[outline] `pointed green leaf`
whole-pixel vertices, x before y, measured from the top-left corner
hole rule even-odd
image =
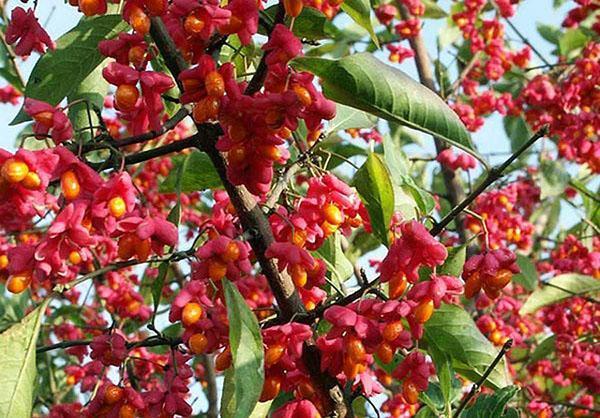
[[[468,407],[461,416],[463,418],[486,418],[490,417],[501,418],[505,418],[513,415],[507,415],[508,411],[505,410],[508,403],[516,394],[519,390],[519,386],[509,386],[499,390],[495,393],[491,395],[480,395],[469,409]]]
[[[394,199],[394,191],[388,170],[381,157],[377,154],[371,153],[363,165],[356,173],[353,182],[368,212],[372,227],[375,234],[384,245],[388,245],[388,233],[390,221],[395,208]]]
[[[564,300],[573,296],[593,292],[600,292],[600,281],[591,276],[573,273],[559,275],[548,281],[548,284],[544,284],[541,289],[538,289],[531,294],[519,312],[523,315],[532,313],[545,306]]]
[[[452,359],[452,365],[457,372],[467,378],[474,381],[478,380],[497,356],[498,351],[480,331],[471,317],[464,309],[457,306],[443,304],[425,325],[425,340],[430,346],[434,346],[439,351],[443,352]],[[510,378],[507,372],[505,360],[503,358],[490,374],[484,385],[495,389],[507,386],[511,383]]]
[[[255,408],[261,394],[264,380],[263,355],[263,344],[258,321],[235,286],[227,280],[223,278],[223,285],[227,308],[227,315],[229,323],[229,338],[232,356],[232,373],[235,384],[235,389],[228,400],[228,404],[234,403],[234,407],[223,408],[223,418],[248,418]]]
[[[538,274],[535,265],[532,260],[528,257],[518,254],[517,257],[517,263],[521,271],[513,277],[513,281],[523,286],[526,290],[533,291],[537,287],[538,281]]]
[[[448,248],[448,256],[446,260],[443,265],[438,268],[438,274],[449,275],[456,277],[460,277],[462,274],[463,268],[466,258],[466,253],[467,245],[462,245],[457,247]]]
[[[377,118],[367,113],[348,106],[341,105],[337,105],[335,118],[329,122],[328,130],[332,133],[343,130],[354,128],[356,129],[361,128],[371,128],[376,124]]]
[[[335,60],[312,57],[301,57],[294,60],[293,64],[296,68],[311,72],[321,78],[325,95],[335,101],[373,114],[377,116],[436,136],[481,158],[476,152],[466,129],[458,116],[440,97],[396,68],[386,65],[368,53],[360,53]]]
[[[339,232],[336,233],[327,238],[323,244],[313,255],[323,260],[326,266],[328,271],[335,275],[339,282],[343,282],[353,275],[353,266],[344,253],[341,246],[341,236]]]
[[[102,40],[115,38],[119,33],[127,29],[128,25],[123,19],[121,15],[105,15],[97,17],[82,19],[76,27],[59,38],[56,43],[56,50],[48,52],[41,57],[33,68],[25,89],[25,96],[47,102],[55,106],[63,99],[75,91],[83,80],[106,59],[98,50],[98,43]],[[10,125],[14,125],[30,119],[22,109]]]
[[[371,18],[371,5],[369,0],[345,0],[342,4],[341,9],[346,13],[359,25],[363,28],[366,29],[375,45],[379,48],[379,42],[372,25]]]
[[[27,418],[31,416],[33,396],[36,374],[36,343],[43,314],[49,300],[47,300],[30,313],[21,321],[0,334],[0,355],[4,362],[0,370],[0,417]]]
[[[99,65],[79,84],[73,92],[68,95],[68,101],[70,105],[68,113],[75,132],[75,138],[84,141],[90,140],[95,133],[96,129],[89,130],[89,126],[98,126],[98,117],[96,112],[94,112],[94,106],[98,109],[102,109],[104,104],[104,99],[108,91],[108,84],[104,79],[102,75],[102,65]],[[72,104],[79,101],[83,101],[80,103]]]
[[[185,193],[223,187],[219,176],[206,153],[198,151],[194,151],[185,156],[178,156],[173,159],[175,167],[159,188],[159,193],[174,193],[178,191],[178,181],[181,192]],[[183,170],[180,172],[179,167]]]

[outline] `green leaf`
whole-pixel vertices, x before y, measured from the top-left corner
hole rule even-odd
[[[262,389],[264,380],[263,357],[263,344],[258,321],[235,286],[227,280],[223,278],[223,285],[227,308],[227,315],[229,323],[229,338],[232,356],[233,376],[235,383],[234,399],[235,407],[231,415],[223,414],[224,418],[245,418],[249,416],[257,405]]]
[[[561,29],[553,25],[546,24],[538,22],[536,26],[537,26],[537,30],[541,37],[545,40],[553,44],[558,45],[561,33]]]
[[[463,268],[466,258],[466,253],[467,245],[461,245],[461,246],[449,248],[448,251],[448,256],[446,260],[443,265],[438,268],[438,274],[449,275],[456,277],[460,277],[462,274]]]
[[[456,114],[442,99],[433,92],[415,81],[401,71],[383,63],[368,53],[361,53],[334,60],[312,57],[298,57],[292,62],[296,68],[311,72],[321,78],[325,95],[335,101],[370,113],[380,117],[436,136],[481,158],[476,152],[466,129]]]
[[[517,263],[521,271],[513,277],[513,281],[521,285],[529,291],[533,291],[537,287],[538,281],[538,273],[534,263],[530,258],[519,254],[517,256]]]
[[[445,10],[438,5],[434,0],[421,0],[425,7],[425,13],[423,14],[423,18],[434,19],[441,19],[447,17],[448,15]]]
[[[158,270],[158,275],[152,282],[151,286],[151,290],[153,302],[154,307],[153,312],[157,312],[157,309],[160,303],[161,298],[166,276],[168,272],[169,264],[166,260],[159,265]]]
[[[341,9],[346,13],[359,25],[363,28],[366,29],[375,45],[379,48],[379,42],[372,25],[371,18],[371,6],[369,0],[346,0],[341,4]]]
[[[339,131],[353,128],[357,129],[362,128],[370,128],[376,125],[377,118],[365,112],[344,105],[338,104],[337,106],[335,118],[329,122],[328,129],[331,133]]]
[[[499,390],[491,395],[479,395],[472,407],[466,409],[461,416],[463,418],[486,418],[490,417],[499,418],[505,418],[509,416],[505,410],[508,403],[516,394],[519,390],[519,386],[509,386]]]
[[[312,7],[304,7],[299,16],[295,17],[292,31],[297,37],[315,40],[327,39],[336,37],[339,33],[338,29],[323,13]],[[273,24],[279,5],[274,5],[269,7],[260,13],[263,17]],[[268,35],[263,25],[259,25],[259,33],[262,35]],[[287,15],[285,24],[290,27],[291,18]]]
[[[47,102],[56,106],[60,101],[74,92],[78,87],[105,59],[98,50],[98,43],[102,40],[111,39],[128,28],[128,24],[124,22],[121,15],[106,15],[97,17],[82,19],[76,27],[59,38],[56,43],[56,50],[47,52],[38,60],[31,73],[25,89],[25,96]],[[11,123],[13,125],[29,120],[29,117],[22,109]]]
[[[543,284],[541,289],[537,289],[531,294],[522,307],[520,311],[521,315],[533,313],[542,307],[556,303],[576,295],[580,295],[591,292],[596,292],[600,291],[600,281],[591,276],[573,273],[559,275],[546,282],[549,284]]]
[[[559,51],[561,55],[566,57],[570,57],[574,55],[580,50],[588,43],[590,39],[579,27],[575,29],[570,29],[564,32],[558,41]]]
[[[569,183],[570,177],[563,164],[555,161],[545,159],[540,164],[540,177],[541,199],[544,200],[545,198],[558,196],[562,194]]]
[[[513,152],[519,149],[533,134],[531,130],[526,122],[523,117],[519,116],[507,116],[503,118],[503,123],[505,131],[510,140],[511,145],[511,149]]]
[[[389,226],[394,209],[394,192],[388,169],[379,155],[371,153],[365,162],[356,173],[353,182],[369,214],[370,221],[375,234],[384,245],[388,246],[388,234]]]
[[[102,65],[99,65],[84,79],[68,97],[69,104],[79,101],[84,101],[87,103],[77,103],[70,106],[68,113],[75,132],[75,138],[85,142],[91,139],[97,129],[89,130],[90,122],[92,126],[98,126],[99,122],[97,114],[93,108],[102,109],[104,104],[104,99],[108,91],[108,84],[104,79],[102,75]],[[77,131],[85,128],[89,128],[78,133]]]
[[[540,360],[548,357],[555,349],[556,335],[551,335],[543,340],[536,348],[529,359],[529,363],[534,363]]]
[[[159,193],[172,193],[177,192],[177,186],[179,169],[180,165],[182,169],[180,180],[181,192],[187,193],[197,191],[222,187],[221,180],[207,154],[199,151],[194,151],[184,156],[179,156],[174,158],[174,168],[159,188]]]
[[[328,271],[332,273],[336,277],[339,282],[343,282],[353,275],[353,266],[344,253],[341,244],[341,236],[339,232],[336,232],[325,240],[323,244],[313,255],[323,260],[327,267]]]
[[[0,355],[3,360],[3,364],[0,370],[0,416],[15,418],[30,418],[32,410],[33,393],[36,376],[36,343],[44,310],[48,304],[49,298],[37,308],[30,313],[20,322],[0,334]]]
[[[451,405],[461,392],[457,389],[462,386],[454,376],[455,372],[452,366],[451,358],[447,355],[439,350],[434,346],[430,346],[428,351],[432,358],[435,367],[439,382],[439,387],[442,394],[444,402],[443,407],[438,409],[449,411]]]
[[[431,318],[425,325],[425,339],[429,346],[433,346],[439,351],[446,353],[452,360],[452,366],[460,374],[473,381],[478,380],[497,356],[498,351],[479,330],[470,315],[463,309],[457,306],[444,304],[436,310]],[[502,359],[483,384],[494,389],[504,387],[510,384],[510,378],[506,370],[506,362]]]

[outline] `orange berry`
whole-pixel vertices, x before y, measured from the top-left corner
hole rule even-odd
[[[10,183],[18,183],[24,180],[29,172],[29,168],[27,164],[22,161],[11,158],[6,160],[2,167],[1,172],[4,179]]]
[[[137,241],[135,248],[135,252],[136,256],[139,261],[143,261],[147,260],[151,252],[151,242],[150,238],[143,240],[138,239],[140,238],[135,237]]]
[[[291,276],[294,283],[297,287],[303,287],[306,285],[308,276],[306,270],[302,265],[298,264],[288,266],[288,271]]]
[[[205,26],[205,22],[199,17],[195,14],[191,12],[186,18],[184,22],[184,29],[187,34],[191,36],[195,36],[201,33]]]
[[[228,23],[224,25],[219,26],[219,29],[218,29],[221,34],[232,34],[237,32],[243,27],[244,23],[241,19],[236,16],[232,15]]]
[[[324,216],[326,221],[331,224],[337,226],[343,223],[344,219],[343,215],[341,211],[338,206],[332,203],[330,203],[325,205],[323,209]]]
[[[33,119],[37,122],[49,128],[53,127],[53,112],[49,111],[43,111],[33,115]]]
[[[140,46],[134,46],[129,49],[128,54],[128,61],[136,67],[140,67],[143,63],[146,55],[146,52],[144,48]]]
[[[259,147],[259,152],[264,158],[268,160],[275,161],[279,160],[281,157],[281,153],[278,147],[274,145],[263,145]]]
[[[134,5],[131,10],[129,18],[129,22],[133,29],[139,34],[143,36],[149,33],[151,23],[150,19],[142,9]]]
[[[402,389],[402,394],[405,401],[409,404],[416,404],[418,401],[419,392],[415,385],[410,380],[406,380],[403,382]]]
[[[433,313],[434,309],[434,304],[432,298],[426,298],[422,300],[416,307],[414,311],[415,319],[420,323],[424,323],[428,321],[431,317]]]
[[[228,153],[228,160],[230,164],[240,164],[245,161],[246,157],[246,151],[245,147],[241,146],[234,146]]]
[[[500,345],[502,342],[503,336],[501,332],[502,331],[496,330],[490,334],[489,339],[492,343],[496,345]]]
[[[269,128],[276,131],[280,129],[285,121],[285,113],[277,109],[272,109],[266,112],[265,119],[266,124]]]
[[[229,242],[223,254],[221,254],[221,258],[226,262],[235,261],[240,257],[240,251],[239,247],[235,241],[230,241],[232,242]]]
[[[191,351],[195,354],[201,354],[205,352],[208,345],[208,341],[206,336],[202,333],[196,333],[191,336],[188,341],[188,345]]]
[[[1,256],[0,254],[0,269],[5,269],[8,267],[9,261],[8,257],[6,254],[2,254]]]
[[[284,0],[284,8],[287,15],[294,18],[298,16],[299,16],[303,9],[303,1],[301,0]]]
[[[311,102],[312,104],[312,99],[310,93],[305,87],[298,85],[294,85],[292,88],[301,104],[305,106],[310,106]]]
[[[478,271],[469,276],[466,280],[464,293],[467,298],[471,298],[477,294],[478,294],[481,289],[481,281],[480,276]]]
[[[260,396],[260,402],[265,402],[273,399],[280,393],[281,387],[281,378],[278,376],[270,376],[265,379],[263,386],[262,392]]]
[[[106,389],[104,395],[104,402],[107,404],[111,405],[115,404],[120,401],[123,397],[124,396],[124,392],[122,388],[118,386],[110,384]]]
[[[500,295],[500,289],[493,287],[491,287],[484,283],[483,286],[482,286],[485,293],[490,299],[495,299],[499,297]]]
[[[307,311],[311,311],[315,309],[316,307],[316,305],[314,301],[310,301],[310,300],[306,302],[305,301],[304,305]]]
[[[277,363],[281,359],[285,352],[285,347],[279,344],[276,344],[270,347],[269,347],[265,354],[265,365],[270,366]]]
[[[102,5],[100,0],[79,0],[78,5],[81,12],[86,16],[91,16],[95,15],[100,14],[102,9]]]
[[[510,270],[506,269],[500,269],[496,275],[486,280],[486,285],[495,288],[500,289],[505,287],[509,283],[512,278],[513,274]]]
[[[134,109],[139,97],[139,92],[136,86],[128,84],[121,84],[117,89],[115,96],[115,104],[118,109],[124,111],[130,111]]]
[[[225,87],[223,78],[219,72],[215,71],[210,71],[205,78],[205,86],[207,94],[210,96],[218,98],[222,97],[225,93]]]
[[[71,169],[62,174],[61,179],[61,186],[63,194],[67,200],[74,200],[79,196],[80,192],[80,185],[78,179],[76,175]]]
[[[365,359],[366,353],[364,346],[360,340],[356,338],[351,338],[346,344],[346,352],[349,359],[355,362],[361,362]]]
[[[155,16],[159,16],[163,15],[166,11],[167,7],[167,1],[163,0],[145,0],[145,4],[146,8],[151,15]]]
[[[31,272],[23,272],[17,274],[11,275],[8,279],[6,286],[7,290],[13,294],[17,294],[21,293],[26,290],[29,286],[31,282],[32,278]]]
[[[120,407],[119,412],[119,418],[135,418],[136,409],[132,406],[128,404],[125,404]]]
[[[306,239],[308,235],[306,231],[305,230],[295,229],[295,230],[292,236],[292,240],[293,244],[299,247],[303,247],[306,241]]]
[[[70,263],[74,265],[78,265],[82,260],[82,258],[79,252],[74,250],[70,252],[68,258]]]
[[[203,310],[200,304],[193,302],[188,302],[184,307],[182,311],[182,322],[185,327],[189,327],[193,325],[199,321],[202,316]]]
[[[36,190],[40,188],[41,184],[41,180],[38,174],[34,172],[30,171],[30,173],[29,171],[23,180],[22,179],[21,185],[27,189],[32,190]]]
[[[192,116],[196,123],[203,123],[209,120],[217,118],[220,106],[220,101],[216,98],[211,96],[207,96],[197,103],[194,107]]]
[[[66,383],[69,385],[74,385],[76,382],[76,377],[72,375],[68,375],[66,379]]]
[[[135,253],[135,247],[138,241],[137,237],[132,233],[130,234],[126,234],[121,237],[118,242],[118,256],[123,260],[127,260],[131,258]]]
[[[407,287],[408,283],[406,276],[402,273],[396,273],[390,281],[389,284],[389,297],[392,299],[396,299],[400,298],[403,294]]]
[[[126,203],[122,197],[117,196],[110,199],[108,203],[109,213],[116,218],[120,218],[122,216],[126,213],[127,209]]]
[[[388,364],[392,362],[394,354],[394,351],[392,347],[388,343],[384,342],[382,342],[378,347],[376,353],[378,357],[384,364]]]
[[[208,273],[209,277],[213,280],[220,280],[226,275],[227,271],[227,266],[224,262],[214,258],[209,260],[208,261]]]
[[[403,330],[403,326],[401,321],[395,321],[386,325],[383,330],[382,334],[384,339],[391,342],[395,340],[399,337]]]
[[[215,361],[215,367],[217,371],[223,371],[227,369],[231,366],[232,362],[232,355],[229,347],[228,346],[225,350],[217,355]]]

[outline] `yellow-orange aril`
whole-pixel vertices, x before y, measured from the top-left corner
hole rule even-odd
[[[192,326],[200,320],[202,316],[203,310],[200,304],[193,302],[188,302],[184,307],[182,311],[182,322],[185,327]]]
[[[40,188],[41,184],[41,180],[38,174],[34,172],[30,171],[29,172],[22,181],[21,185],[27,189],[32,190],[37,190]]]
[[[284,346],[280,344],[275,344],[267,349],[265,356],[265,365],[270,366],[277,363],[282,357],[285,352]]]
[[[139,34],[143,36],[149,33],[151,23],[150,19],[142,9],[136,6],[133,6],[129,18],[129,22],[133,29]]]
[[[302,265],[298,264],[288,266],[288,271],[294,283],[298,287],[305,287],[308,278],[306,270]]]
[[[418,390],[414,384],[410,380],[406,380],[403,382],[402,389],[402,394],[405,401],[409,404],[416,404],[418,401],[418,397],[419,393]]]
[[[228,23],[224,25],[221,25],[218,30],[222,34],[232,34],[237,32],[244,26],[244,22],[238,17],[234,15],[232,15]]]
[[[33,119],[37,122],[49,128],[53,126],[53,112],[49,111],[43,111],[33,115]]]
[[[324,216],[326,221],[333,225],[339,225],[343,223],[344,218],[342,212],[337,205],[331,203],[327,203],[323,209]]]
[[[219,99],[211,96],[207,96],[197,103],[194,107],[192,115],[195,122],[198,123],[203,123],[209,120],[217,118],[219,112],[220,104]]]
[[[116,218],[119,218],[125,214],[127,210],[126,203],[122,197],[117,196],[110,199],[108,203],[108,207],[110,214]]]
[[[8,267],[9,261],[8,257],[6,254],[2,254],[1,256],[0,254],[0,269],[5,269]]]
[[[218,371],[223,371],[227,369],[231,366],[232,361],[232,357],[231,352],[229,347],[227,347],[224,351],[218,354],[215,359],[215,369]]]
[[[205,78],[205,88],[208,95],[214,97],[219,98],[223,96],[225,92],[225,86],[224,81],[221,75],[216,71],[210,71]]]
[[[128,54],[128,61],[136,67],[140,67],[143,63],[146,55],[146,49],[140,46],[134,46],[129,49]]]
[[[11,275],[8,279],[6,286],[7,290],[13,294],[17,294],[21,293],[26,290],[29,286],[31,282],[32,278],[31,272],[23,272],[17,274]]]
[[[133,406],[128,404],[125,404],[120,407],[119,412],[119,418],[135,418],[136,410]]]
[[[121,84],[117,89],[115,96],[115,102],[116,106],[119,110],[126,111],[130,111],[134,109],[138,99],[139,99],[139,92],[136,86],[128,84]]]
[[[79,195],[81,190],[79,181],[74,171],[69,170],[62,174],[61,179],[61,186],[64,197],[68,200],[72,200],[76,199]]]
[[[305,87],[298,85],[294,85],[292,88],[301,104],[305,106],[310,106],[311,102],[312,104],[312,99],[310,93]]]
[[[29,172],[29,166],[24,162],[16,159],[10,158],[3,164],[1,171],[3,178],[10,183],[18,183],[24,180]]]
[[[393,348],[388,343],[384,342],[382,342],[378,347],[376,353],[379,359],[385,364],[389,364],[393,360],[394,352]]]
[[[397,272],[389,282],[389,297],[392,299],[397,299],[401,297],[404,293],[407,287],[408,283],[406,276],[403,273]]]
[[[124,395],[124,392],[122,388],[118,386],[114,385],[109,385],[106,389],[104,395],[104,401],[106,404],[113,405],[122,400]]]
[[[68,258],[70,263],[74,265],[77,265],[81,263],[82,259],[82,258],[79,252],[74,250],[70,252]]]
[[[304,3],[303,5],[303,0],[284,0],[284,5],[285,13],[289,16],[294,18],[298,16],[299,16],[303,9]]]
[[[396,340],[401,334],[404,328],[401,321],[396,321],[386,324],[382,332],[382,335],[385,340],[390,342]]]
[[[227,271],[227,264],[220,260],[214,258],[209,260],[208,261],[208,273],[209,277],[213,280],[220,280],[226,275]]]
[[[349,359],[355,362],[361,362],[365,359],[366,355],[366,351],[361,341],[357,338],[350,338],[346,343],[346,352]]]
[[[430,298],[425,298],[419,302],[414,311],[414,315],[416,320],[420,323],[424,323],[428,321],[431,317],[433,313],[434,309],[434,301]]]
[[[464,291],[465,297],[471,298],[477,294],[481,289],[481,285],[482,285],[479,272],[476,272],[469,276],[466,280]]]
[[[200,17],[193,13],[190,13],[186,18],[184,22],[184,29],[187,34],[191,36],[195,36],[201,33],[205,26],[205,22]]]
[[[197,333],[192,335],[188,341],[188,345],[191,351],[195,354],[201,354],[205,352],[208,345],[208,341],[206,337],[203,333]]]
[[[240,251],[239,247],[235,241],[232,241],[228,243],[224,253],[220,255],[224,262],[232,262],[237,260],[240,256]]]
[[[263,386],[262,392],[259,399],[260,402],[265,402],[273,399],[279,394],[281,387],[281,378],[278,376],[270,376],[265,378]]]
[[[486,284],[491,287],[499,289],[503,288],[509,283],[512,278],[513,274],[510,270],[506,269],[500,269],[495,276],[487,279]]]
[[[101,0],[79,0],[78,5],[81,12],[86,16],[93,16],[101,13],[102,7]]]

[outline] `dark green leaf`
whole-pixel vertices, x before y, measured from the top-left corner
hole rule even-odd
[[[379,47],[379,42],[373,28],[371,20],[371,6],[369,0],[345,0],[342,4],[341,9],[351,17],[355,22],[366,30],[377,47]]]
[[[47,52],[38,60],[31,73],[25,89],[25,96],[47,102],[56,106],[60,101],[72,93],[105,59],[98,50],[99,41],[113,38],[119,33],[126,30],[128,26],[121,15],[105,15],[97,17],[82,19],[76,27],[59,38],[56,43],[56,50]],[[14,125],[30,119],[22,109],[10,125]]]
[[[528,257],[518,254],[517,257],[517,263],[521,270],[521,272],[515,275],[512,280],[517,283],[523,286],[526,290],[533,291],[537,287],[538,281],[538,274],[535,265],[532,260]]]
[[[505,412],[506,406],[510,400],[514,397],[519,390],[519,386],[509,386],[499,390],[491,395],[480,395],[469,409],[468,407],[461,416],[463,418],[486,418],[490,417],[499,418],[506,418],[507,416]]]
[[[296,58],[292,64],[297,68],[311,72],[322,78],[324,94],[334,101],[363,110],[383,118],[436,136],[471,153],[475,153],[469,134],[457,115],[434,93],[399,70],[383,63],[368,53],[360,53],[336,60],[308,57]]]
[[[557,45],[559,42],[561,31],[558,27],[551,25],[537,22],[537,28],[538,32],[542,38],[551,43]]]
[[[449,248],[448,251],[448,256],[446,260],[443,265],[438,268],[438,274],[449,275],[456,277],[460,277],[462,274],[463,268],[466,258],[466,253],[467,245],[461,245],[461,246]]]
[[[533,313],[544,306],[556,303],[576,295],[580,295],[591,292],[596,292],[600,291],[600,281],[591,276],[573,273],[562,274],[555,277],[548,281],[549,285],[543,284],[541,288],[534,291],[525,302],[520,311],[521,315]]]
[[[551,335],[543,340],[536,348],[532,354],[529,360],[530,364],[546,358],[555,350],[556,335]]]
[[[338,282],[343,282],[353,275],[353,266],[344,253],[341,244],[341,236],[339,232],[336,233],[328,237],[323,244],[313,255],[323,260],[327,267],[328,272],[330,272],[336,277]]]
[[[356,173],[353,182],[368,212],[372,227],[375,234],[384,245],[388,245],[388,233],[390,221],[394,210],[394,192],[388,169],[378,154],[371,153],[364,164]]]
[[[33,394],[36,376],[36,343],[43,313],[49,301],[49,298],[37,308],[26,316],[21,322],[14,325],[0,335],[0,354],[4,362],[0,370],[0,416],[15,418],[30,418],[32,409]]]
[[[532,135],[532,132],[529,127],[525,120],[520,116],[506,116],[503,120],[504,128],[506,133],[510,140],[511,144],[511,149],[513,152],[520,148]]]
[[[233,375],[235,383],[234,400],[235,407],[230,415],[223,414],[224,418],[248,418],[256,406],[262,390],[264,380],[263,357],[263,344],[258,321],[235,286],[227,280],[223,278],[223,287],[225,295],[229,325],[229,338],[232,356]]]
[[[304,7],[300,15],[295,18],[292,31],[298,37],[313,40],[317,40],[333,38],[340,32],[331,21],[322,13],[316,9],[311,7]],[[271,22],[273,22],[278,9],[280,5],[273,5],[264,10],[261,15],[266,17]],[[263,35],[268,34],[260,24],[259,29],[259,33]],[[287,16],[286,21],[287,24],[291,23],[291,18]]]
[[[165,261],[160,264],[158,268],[158,275],[153,281],[151,285],[151,290],[153,301],[154,308],[152,312],[156,312],[160,302],[165,281],[168,271],[169,263]]]
[[[159,192],[164,193],[172,193],[177,192],[177,186],[179,167],[182,164],[181,180],[181,187],[180,191],[185,193],[223,187],[220,178],[208,156],[204,153],[199,151],[194,151],[183,157],[179,156],[174,159],[175,166],[165,181],[160,185]]]
[[[439,351],[446,353],[452,360],[452,365],[457,372],[467,378],[474,381],[479,379],[497,356],[498,351],[479,330],[469,314],[463,309],[454,305],[442,305],[425,325],[425,340],[430,346],[434,346]],[[484,385],[497,389],[510,384],[510,379],[506,369],[506,364],[503,358],[490,374]]]

